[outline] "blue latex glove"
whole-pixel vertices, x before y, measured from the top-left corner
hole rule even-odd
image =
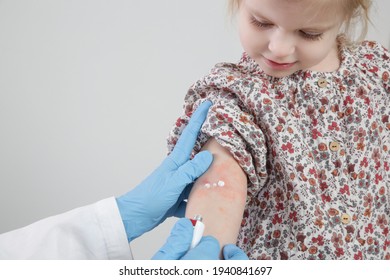
[[[244,253],[245,252],[235,245],[232,244],[228,244],[224,246],[223,251],[224,258],[227,260],[248,260],[248,256]]]
[[[152,229],[165,220],[168,216],[183,216],[186,204],[183,200],[187,198],[194,181],[206,171],[212,162],[212,156],[210,152],[206,151],[200,152],[191,160],[189,160],[191,153],[202,125],[207,116],[208,110],[212,104],[209,100],[199,106],[192,116],[187,126],[184,130],[175,147],[171,154],[165,159],[159,167],[140,184],[132,190],[116,199],[129,242],[135,238]]]
[[[219,260],[219,256],[220,246],[217,240],[211,236],[207,236],[203,237],[197,246],[189,251],[193,234],[193,227],[190,219],[182,218],[174,226],[169,237],[163,247],[151,258],[154,260]],[[225,260],[248,260],[248,258],[242,250],[233,244],[229,244],[223,247],[223,255]]]

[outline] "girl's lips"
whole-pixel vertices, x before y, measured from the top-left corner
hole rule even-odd
[[[266,58],[264,58],[265,61],[268,66],[276,70],[285,70],[291,68],[295,63],[296,62],[290,63],[278,63],[274,61],[270,60]]]

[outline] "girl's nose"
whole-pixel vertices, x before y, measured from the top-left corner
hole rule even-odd
[[[288,34],[287,34],[281,30],[275,30],[269,39],[269,43],[268,47],[269,49],[272,53],[275,58],[282,58],[287,57],[295,52],[295,45],[294,38]]]

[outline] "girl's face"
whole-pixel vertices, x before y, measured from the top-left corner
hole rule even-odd
[[[336,8],[336,2],[329,0],[318,1],[308,0],[242,0],[240,5],[239,20],[239,30],[242,46],[249,56],[256,61],[266,74],[275,77],[282,77],[287,76],[299,70],[311,70],[325,72],[329,72],[337,70],[340,64],[338,52],[337,37],[344,18],[340,8]],[[313,3],[322,2],[321,7]]]

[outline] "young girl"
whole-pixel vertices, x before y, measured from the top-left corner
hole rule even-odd
[[[196,107],[207,98],[214,102],[202,131],[195,154],[203,147],[215,153],[213,165],[196,183],[189,198],[186,214],[189,218],[199,213],[203,216],[207,234],[218,236],[221,245],[238,240],[238,244],[253,259],[390,259],[390,236],[389,231],[390,209],[390,153],[389,116],[390,112],[389,53],[379,43],[353,41],[353,26],[360,24],[363,36],[367,28],[370,0],[232,0],[232,5],[238,10],[240,39],[245,52],[238,64],[221,63],[208,75],[194,84],[185,98],[185,113],[176,123],[168,142],[171,150]]]

